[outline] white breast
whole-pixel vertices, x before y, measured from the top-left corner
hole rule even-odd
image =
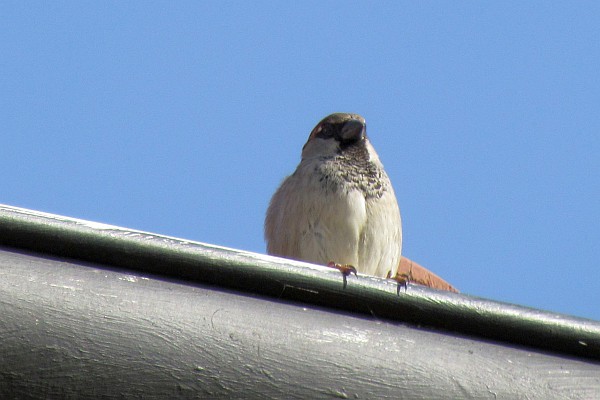
[[[265,223],[265,235],[269,254],[321,264],[326,264],[331,261],[341,264],[351,264],[361,273],[385,277],[390,270],[393,277],[400,261],[401,243],[401,229],[400,216],[395,196],[391,188],[380,198],[366,198],[360,190],[342,191],[328,191],[314,174],[316,159],[303,160],[294,174],[286,179],[272,198]]]

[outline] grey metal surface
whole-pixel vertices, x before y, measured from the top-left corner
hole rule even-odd
[[[0,209],[0,398],[341,398],[468,399],[491,398],[587,399],[600,398],[600,322],[411,285],[405,290],[386,280],[364,276],[351,276],[345,289],[340,274],[334,269],[2,205]]]
[[[497,399],[592,399],[600,393],[600,368],[597,363],[423,329],[389,321],[312,306],[153,277],[146,274],[107,268],[103,266],[0,249],[0,398],[299,398]]]
[[[45,254],[71,258],[194,282],[199,282],[242,291],[323,306],[470,335],[543,349],[568,355],[600,360],[600,322],[457,294],[412,285],[398,294],[396,285],[392,281],[366,276],[348,277],[348,285],[344,289],[339,272],[330,268],[174,238],[24,209],[0,205],[0,245],[36,251]]]

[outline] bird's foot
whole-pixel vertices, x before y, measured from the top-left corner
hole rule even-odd
[[[339,269],[338,270],[342,273],[343,277],[343,288],[346,288],[347,284],[347,276],[351,274],[352,272],[356,277],[357,275],[357,271],[355,267],[351,265],[347,264],[338,264],[332,261],[330,261],[327,265],[327,267]]]
[[[406,293],[408,285],[411,281],[413,281],[412,271],[407,272],[409,273],[400,273],[396,275],[393,279],[397,282],[397,295],[399,295],[401,288],[404,287]],[[391,270],[387,275],[387,279],[391,279]]]

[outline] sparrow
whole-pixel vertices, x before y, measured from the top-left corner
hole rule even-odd
[[[395,277],[400,263],[402,242],[401,216],[393,187],[375,150],[367,137],[365,119],[358,114],[344,113],[334,113],[324,118],[315,126],[302,150],[301,160],[293,174],[287,177],[273,195],[267,210],[265,222],[265,237],[268,254],[339,268],[344,275],[344,287],[346,283],[346,276],[351,272],[383,277]]]

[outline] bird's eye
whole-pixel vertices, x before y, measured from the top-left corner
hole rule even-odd
[[[321,130],[319,134],[321,137],[328,138],[333,136],[334,135],[334,131],[333,126],[329,123],[324,123],[321,128]]]

